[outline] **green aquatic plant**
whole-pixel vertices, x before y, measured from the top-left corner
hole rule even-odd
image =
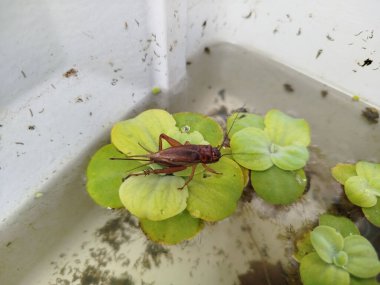
[[[303,168],[306,164],[309,158],[309,153],[307,147],[310,143],[310,129],[308,123],[304,120],[291,117],[278,110],[271,110],[263,117],[254,114],[236,113],[229,117],[227,121],[227,128],[232,128],[229,134],[232,154],[235,161],[247,169],[251,170],[251,183],[257,194],[266,201],[273,204],[290,204],[299,198],[306,188],[307,180]]]
[[[350,202],[362,208],[363,213],[370,222],[377,226],[380,226],[380,204],[379,200],[380,194],[380,164],[372,163],[364,161],[360,161],[355,164],[337,164],[332,170],[332,174],[335,179],[344,186],[345,193]]]
[[[172,115],[163,110],[154,109],[146,111],[131,119],[116,123],[111,132],[111,144],[105,146],[98,150],[92,158],[87,169],[87,191],[97,204],[105,207],[118,208],[124,207],[139,219],[141,227],[148,237],[155,241],[168,244],[174,244],[190,238],[197,234],[204,227],[204,221],[214,222],[224,219],[234,212],[243,189],[245,181],[244,172],[239,165],[229,158],[223,157],[209,166],[217,173],[207,172],[202,165],[198,165],[190,182],[184,185],[191,175],[192,167],[176,172],[167,171],[173,175],[157,174],[134,176],[127,175],[165,168],[159,161],[152,161],[144,155],[159,151],[159,136],[164,133],[182,144],[209,145],[217,146],[222,144],[224,135],[221,127],[212,119],[204,115],[193,113],[178,113]],[[166,140],[162,140],[162,150],[171,147]]]
[[[369,241],[362,236],[353,222],[344,217],[338,217],[330,215],[322,215],[319,221],[319,225],[310,232],[305,235],[303,239],[297,242],[297,247],[298,251],[295,256],[300,265],[300,271],[301,279],[304,285],[311,285],[322,284],[326,285],[373,284],[377,284],[376,277],[380,272],[380,263],[375,250]]]

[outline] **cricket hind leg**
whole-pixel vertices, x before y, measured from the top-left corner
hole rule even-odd
[[[184,170],[188,167],[186,166],[177,166],[173,167],[170,167],[162,169],[147,169],[141,172],[132,174],[129,174],[127,177],[123,178],[123,182],[124,181],[131,176],[139,176],[144,175],[144,176],[152,174],[170,174]],[[194,176],[197,164],[193,165],[192,166],[192,170],[190,175],[183,186],[178,188],[180,190],[182,190],[190,183]]]
[[[186,166],[172,166],[174,167],[170,167],[161,169],[146,169],[141,172],[130,174],[126,176],[123,180],[124,181],[131,176],[139,176],[143,175],[146,176],[152,174],[170,174],[181,171],[187,168]]]
[[[172,138],[167,135],[163,133],[161,135],[160,133],[159,140],[159,151],[163,150],[162,149],[162,140],[163,140],[167,141],[170,145],[170,146],[174,147],[175,146],[181,146],[182,144],[173,138]]]

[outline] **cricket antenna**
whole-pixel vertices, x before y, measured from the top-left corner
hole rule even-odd
[[[108,159],[113,160],[125,160],[142,161],[150,161],[150,159],[146,158],[146,156],[141,155],[141,156],[139,155],[135,155],[137,156],[121,157],[112,157]]]
[[[244,110],[245,104],[243,106],[238,109],[237,110],[236,114],[237,114],[232,123],[230,128],[227,132],[222,143],[218,149],[218,150],[222,150],[221,149],[225,143],[228,137],[228,136],[234,125],[239,116],[240,113]],[[227,122],[226,120],[226,124],[227,126]]]
[[[138,166],[131,169],[127,170],[127,172],[130,172],[137,169],[151,164],[155,162],[151,162],[150,160],[138,160],[141,161],[149,161],[146,163],[144,163]],[[108,158],[111,160],[135,160],[137,159],[121,158]]]

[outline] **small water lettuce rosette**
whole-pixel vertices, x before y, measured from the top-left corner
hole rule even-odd
[[[215,173],[208,171],[201,164],[197,165],[193,178],[186,186],[185,184],[192,172],[192,167],[176,172],[168,171],[164,173],[134,176],[128,175],[145,172],[147,174],[154,170],[169,168],[159,163],[153,163],[145,155],[159,151],[159,135],[164,134],[183,144],[204,145],[211,145],[215,147],[222,144],[224,137],[222,127],[212,119],[201,114],[185,112],[171,115],[164,110],[153,109],[142,112],[134,118],[116,123],[113,127],[111,133],[111,144],[105,146],[96,152],[89,163],[87,171],[87,191],[95,202],[103,207],[118,208],[124,207],[139,219],[141,228],[151,240],[166,244],[175,244],[195,236],[203,227],[205,221],[215,222],[223,219],[232,214],[235,210],[244,186],[244,176],[241,167],[231,159],[226,157],[221,157],[218,162],[207,164]],[[162,149],[172,147],[166,140],[162,138]]]
[[[251,170],[251,183],[257,195],[269,203],[283,205],[293,203],[302,195],[305,190],[307,182],[306,176],[303,168],[306,164],[309,158],[309,153],[307,147],[310,143],[310,129],[308,124],[305,120],[294,118],[285,114],[278,110],[271,110],[263,117],[254,114],[244,113],[236,113],[230,116],[227,121],[227,129],[232,128],[229,134],[231,151],[235,161],[247,169]]]
[[[380,173],[380,164],[363,161],[360,161],[355,164],[345,164],[341,163],[332,168],[332,174],[335,179],[344,186],[344,191],[349,201],[353,204],[361,207],[364,214],[369,221],[376,226],[380,227]]]
[[[325,214],[320,217],[319,225],[310,232],[305,235],[304,238],[297,242],[297,247],[298,251],[295,257],[300,264],[300,273],[301,279],[304,285],[315,285],[319,284],[330,285],[350,285],[354,284],[371,285],[377,284],[376,277],[380,272],[380,263],[376,251],[370,242],[362,236],[353,222],[346,218]]]

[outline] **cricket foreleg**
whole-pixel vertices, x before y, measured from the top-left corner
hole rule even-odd
[[[208,166],[204,163],[202,163],[202,165],[205,169],[206,171],[216,174],[223,174],[221,173],[216,171]]]
[[[197,164],[193,164],[195,165],[192,165],[192,170],[191,174],[188,178],[184,185],[181,187],[177,189],[181,190],[186,186],[187,186],[192,179],[193,179],[196,167],[197,167]]]

